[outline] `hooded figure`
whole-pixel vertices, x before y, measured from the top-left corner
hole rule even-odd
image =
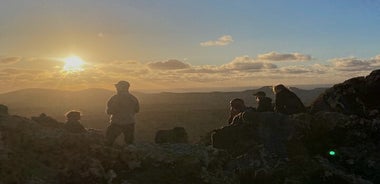
[[[285,87],[285,86],[281,84],[274,87],[273,90],[275,94],[275,105],[274,109],[276,113],[277,112],[289,115],[294,114],[305,112],[306,112],[306,109],[304,105],[297,95]]]

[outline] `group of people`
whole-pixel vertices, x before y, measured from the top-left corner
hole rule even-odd
[[[273,92],[275,95],[275,101],[273,104],[271,98],[267,97],[265,92],[261,91],[257,92],[258,93],[252,94],[256,97],[257,107],[255,108],[251,107],[247,107],[242,99],[236,98],[230,101],[230,116],[228,120],[228,124],[234,124],[234,122],[238,122],[237,118],[241,118],[238,115],[244,112],[254,111],[257,112],[275,112],[282,113],[288,115],[299,113],[306,112],[306,108],[298,96],[283,85],[280,84],[273,87]]]
[[[135,114],[139,112],[139,100],[129,92],[130,84],[126,81],[119,81],[115,86],[117,93],[108,100],[107,105],[106,112],[110,117],[110,124],[107,128],[106,133],[106,145],[111,146],[120,134],[124,134],[124,140],[126,144],[133,144],[135,124],[136,123]],[[272,104],[272,99],[266,96],[265,92],[260,91],[252,95],[256,96],[257,108],[247,107],[242,99],[236,98],[230,101],[230,116],[228,120],[228,124],[234,124],[237,120],[239,114],[250,111],[259,112],[276,112],[286,114],[288,115],[298,113],[305,112],[306,108],[297,95],[281,84],[273,87],[273,91],[275,95],[275,102]],[[64,126],[65,129],[74,133],[79,133],[87,131],[80,123],[81,113],[78,111],[70,111],[66,113],[67,121]]]
[[[130,84],[126,81],[119,81],[115,86],[117,93],[108,100],[107,105],[106,112],[110,117],[110,124],[107,128],[106,133],[106,145],[111,146],[119,135],[123,133],[125,142],[127,144],[133,143],[134,137],[134,132],[136,120],[134,115],[139,112],[139,103],[136,97],[132,95],[129,91]],[[81,116],[81,112],[72,110],[66,113],[67,122],[64,124],[63,128],[68,131],[72,133],[81,133],[86,131],[82,124],[80,122]]]

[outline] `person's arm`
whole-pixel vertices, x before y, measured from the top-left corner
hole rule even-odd
[[[238,114],[240,113],[234,110],[235,109],[230,108],[230,116],[228,120],[228,124],[232,124],[233,120],[234,117]]]
[[[107,107],[106,112],[108,115],[115,114],[117,111],[117,104],[115,98],[115,96],[111,97],[110,99],[107,103]]]
[[[140,110],[140,105],[138,99],[134,96],[132,96],[135,103],[135,111],[137,114]]]

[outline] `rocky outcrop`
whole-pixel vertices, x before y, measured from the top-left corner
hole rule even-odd
[[[314,114],[300,114],[289,116],[273,113],[261,113],[246,115],[246,120],[252,120],[251,125],[245,124],[223,128],[214,134],[226,140],[233,139],[229,142],[214,140],[214,145],[223,149],[217,149],[210,146],[183,144],[137,144],[121,147],[108,147],[103,145],[104,137],[98,131],[90,130],[81,134],[70,133],[60,128],[47,127],[26,118],[15,116],[1,116],[0,127],[0,183],[133,183],[210,183],[214,184],[225,183],[380,183],[380,116],[370,119],[362,118],[358,116],[349,116],[335,112],[321,112]],[[330,155],[329,151],[334,151],[336,155]]]
[[[62,128],[64,125],[64,123],[59,122],[53,118],[49,116],[48,117],[45,113],[41,113],[39,116],[35,116],[31,117],[31,121],[32,120],[43,126],[57,128]]]
[[[237,183],[233,173],[222,170],[229,157],[226,152],[210,147],[185,144],[167,144],[162,146],[154,144],[137,144],[124,147],[110,147],[104,146],[104,136],[92,130],[80,134],[70,133],[60,128],[43,126],[36,122],[19,116],[5,116],[0,119],[0,183],[116,183]]]
[[[376,70],[371,72],[368,76],[364,77],[357,77],[347,80],[342,83],[334,85],[333,87],[328,89],[323,93],[312,103],[311,108],[311,112],[313,113],[321,111],[329,111],[340,112],[346,114],[353,114],[361,116],[370,116],[373,110],[379,111],[380,107],[380,99],[378,96],[380,93],[380,70]]]
[[[226,150],[232,157],[227,165],[226,170],[235,172],[239,179],[240,183],[333,183],[380,183],[380,177],[380,129],[380,115],[372,119],[361,118],[355,115],[349,116],[335,112],[321,112],[314,114],[303,113],[289,116],[273,113],[262,113],[252,112],[242,116],[246,119],[242,124],[227,126],[215,131],[212,136],[214,146]]]

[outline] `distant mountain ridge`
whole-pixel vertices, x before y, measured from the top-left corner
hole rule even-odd
[[[67,105],[72,106],[85,107],[89,106],[94,107],[104,107],[106,101],[116,92],[104,89],[94,88],[77,91],[68,91],[51,89],[35,88],[31,88],[29,89],[24,89],[6,93],[0,95],[0,102],[12,106],[41,107],[55,105],[63,106]],[[264,91],[267,95],[273,99],[274,97],[271,86],[265,86],[257,89],[234,92],[201,92],[179,93],[166,92],[149,94],[137,92],[131,92],[140,100],[141,104],[151,104],[162,105],[167,104],[176,105],[174,104],[183,105],[199,105],[199,108],[206,107],[212,107],[225,106],[232,98],[241,98],[246,101],[247,105],[255,106],[255,100],[253,94],[259,91]],[[309,105],[317,96],[323,92],[326,88],[318,88],[310,90],[306,90],[293,87],[289,88],[297,94],[306,105]]]

